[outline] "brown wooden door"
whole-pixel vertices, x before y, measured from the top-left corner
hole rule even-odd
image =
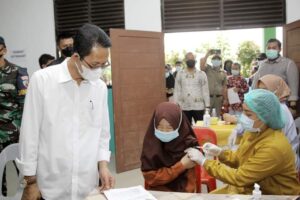
[[[114,112],[116,151],[116,169],[117,173],[140,167],[140,157],[144,135],[147,129],[154,110],[157,104],[166,100],[165,91],[164,52],[163,33],[157,32],[132,31],[117,29],[110,29],[110,35],[112,42],[111,54],[112,68],[112,84],[113,90]]]
[[[299,20],[292,23],[288,24],[283,27],[283,55],[291,59],[295,62],[298,67],[299,73],[300,71],[300,20]],[[300,102],[298,99],[297,106],[297,115],[299,115],[300,113]],[[298,97],[300,93],[300,82],[299,84]],[[299,76],[300,78],[300,73]]]

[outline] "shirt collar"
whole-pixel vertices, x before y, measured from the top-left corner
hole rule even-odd
[[[63,83],[73,80],[73,78],[72,78],[70,73],[68,69],[68,60],[71,58],[66,58],[61,64],[62,73],[60,73],[59,79],[59,83]],[[89,83],[94,86],[95,84],[96,86],[96,81],[83,80],[81,83]]]
[[[59,78],[59,83],[62,83],[67,82],[73,80],[68,69],[68,62],[69,58],[66,58],[61,64],[62,73],[60,73]]]

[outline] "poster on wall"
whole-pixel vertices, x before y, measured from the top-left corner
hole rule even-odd
[[[9,55],[9,59],[10,57],[9,61],[16,64],[21,66],[25,66],[26,64],[27,58],[27,54],[25,49],[23,48],[15,48],[17,49],[10,50]]]

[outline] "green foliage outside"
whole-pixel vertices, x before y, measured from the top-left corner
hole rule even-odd
[[[241,74],[242,73],[244,77],[249,77],[251,72],[251,64],[252,62],[257,56],[260,52],[260,48],[255,42],[251,41],[243,41],[240,43],[236,54],[234,54],[228,41],[228,40],[221,35],[218,35],[216,41],[212,42],[207,42],[203,43],[199,46],[200,47],[195,49],[194,53],[203,55],[203,56],[211,49],[220,49],[223,62],[228,59],[229,59],[235,62],[237,61],[241,64],[242,68]],[[184,61],[184,57],[187,52],[184,48],[181,52],[173,51],[165,56],[165,63],[172,64],[170,65],[174,66],[176,61],[181,60],[179,61]],[[208,60],[208,64],[210,62],[209,58]]]
[[[238,57],[238,61],[241,63],[242,67],[242,73],[244,77],[249,77],[251,72],[251,64],[252,62],[257,56],[260,52],[260,50],[259,46],[252,41],[245,41],[239,44],[237,55]]]

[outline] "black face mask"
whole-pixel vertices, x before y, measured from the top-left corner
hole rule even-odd
[[[69,57],[71,57],[72,56],[74,52],[73,47],[69,46],[70,47],[67,47],[61,50],[61,52],[64,56]]]
[[[187,59],[186,64],[188,68],[192,68],[196,66],[195,65],[196,61],[194,60],[188,60]]]

